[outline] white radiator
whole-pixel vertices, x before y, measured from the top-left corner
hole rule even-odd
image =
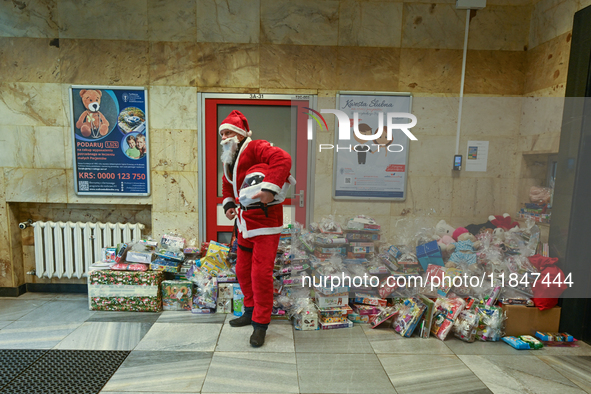
[[[104,247],[116,246],[118,243],[140,241],[142,234],[142,230],[146,227],[142,224],[62,222],[49,222],[33,222],[35,248],[36,274],[39,278],[46,277],[70,278],[74,276],[78,278],[86,277],[90,265],[95,262],[101,260],[101,252]]]

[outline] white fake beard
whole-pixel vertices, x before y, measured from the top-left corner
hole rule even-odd
[[[238,147],[239,142],[237,137],[235,135],[234,137],[228,138],[220,143],[222,147],[223,151],[221,157],[221,161],[225,164],[232,164],[233,159]]]

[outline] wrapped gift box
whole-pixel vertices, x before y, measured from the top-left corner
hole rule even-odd
[[[186,280],[166,280],[162,282],[163,304],[163,310],[168,311],[177,311],[186,310],[190,311],[192,308],[192,294],[193,282]]]
[[[88,282],[89,310],[116,311],[129,311],[158,312],[162,311],[162,301],[160,287],[162,280],[162,273],[153,271],[140,272],[97,270],[89,272]]]

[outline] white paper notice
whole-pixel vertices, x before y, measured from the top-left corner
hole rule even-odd
[[[489,145],[489,141],[468,141],[467,153],[466,158],[466,164],[465,171],[471,171],[486,172],[487,170],[488,149]]]

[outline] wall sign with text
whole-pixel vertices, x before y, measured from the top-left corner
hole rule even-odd
[[[408,172],[408,162],[409,138],[417,139],[408,129],[406,134],[399,126],[406,124],[410,127],[416,124],[416,117],[413,124],[405,116],[411,116],[412,100],[410,93],[364,92],[339,92],[336,98],[337,110],[343,112],[349,119],[349,124],[339,125],[335,133],[333,172],[333,199],[360,200],[404,201],[406,197],[406,188]],[[353,129],[350,140],[339,140],[341,126]]]
[[[147,98],[147,92],[144,88],[124,87],[72,86],[70,90],[72,142],[73,146],[75,189],[77,195],[149,196],[150,192],[150,179]]]

